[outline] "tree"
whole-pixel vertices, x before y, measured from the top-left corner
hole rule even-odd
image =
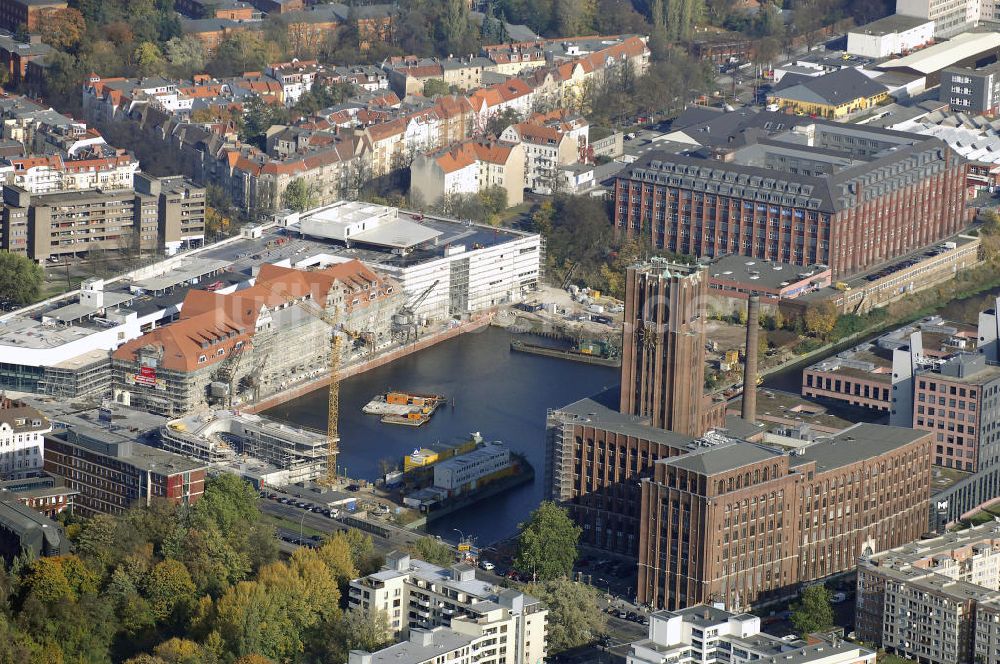
[[[498,137],[506,128],[523,120],[520,114],[514,108],[506,108],[499,113],[491,115],[487,120],[485,128],[485,134]]]
[[[544,501],[530,516],[528,522],[520,525],[521,531],[518,541],[518,549],[515,566],[524,572],[532,574],[533,580],[547,581],[570,576],[578,554],[577,547],[581,531],[570,519],[567,511],[550,501]]]
[[[87,28],[84,17],[78,10],[71,8],[62,8],[60,9],[43,9],[40,13],[40,24],[45,27],[42,31],[42,41],[58,50],[66,52],[75,52],[82,40]]]
[[[800,594],[800,601],[794,606],[791,618],[792,623],[798,632],[804,636],[810,633],[824,631],[833,626],[834,620],[830,594],[824,585],[819,584],[806,587]]]
[[[310,209],[315,206],[315,196],[313,188],[304,178],[296,178],[287,185],[283,195],[283,205],[287,208],[300,212]]]
[[[181,77],[188,77],[195,73],[203,71],[206,61],[206,55],[204,47],[201,41],[189,35],[172,38],[165,45],[166,58],[174,75]]]
[[[136,49],[133,56],[138,72],[143,76],[154,76],[162,73],[165,65],[165,62],[158,46],[152,42],[142,42]]]
[[[4,303],[20,305],[28,304],[38,299],[44,275],[42,267],[25,256],[4,251],[0,251],[0,303]]]
[[[828,337],[836,325],[838,314],[836,309],[832,302],[826,301],[818,305],[811,305],[806,308],[804,319],[807,332],[824,339]]]
[[[423,96],[430,98],[440,95],[448,95],[450,92],[450,88],[446,82],[442,79],[431,78],[425,81],[423,88]]]
[[[408,551],[413,557],[438,566],[447,567],[454,563],[455,556],[450,546],[443,542],[432,537],[423,537],[408,546]]]
[[[594,587],[564,578],[550,580],[543,584],[535,584],[527,586],[527,592],[543,601],[549,609],[547,624],[548,632],[547,645],[549,653],[556,653],[589,643],[604,629],[605,615],[599,608],[600,593]]]

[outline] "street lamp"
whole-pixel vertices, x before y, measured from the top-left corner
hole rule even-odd
[[[300,518],[300,533],[299,542],[301,545],[301,543],[303,539],[303,529],[304,519],[307,513],[303,512],[301,517]]]
[[[459,533],[460,537],[459,544],[463,543],[465,541],[465,537],[463,532],[459,529],[457,528],[453,528],[453,531]]]

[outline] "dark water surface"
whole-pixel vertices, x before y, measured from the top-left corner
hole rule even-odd
[[[380,459],[400,460],[415,448],[458,443],[477,430],[488,440],[501,440],[514,451],[523,454],[535,469],[535,481],[469,507],[435,523],[430,530],[444,537],[456,537],[453,528],[477,537],[481,546],[514,533],[518,524],[543,499],[545,412],[618,384],[618,370],[509,351],[510,333],[489,327],[480,332],[468,333],[387,365],[348,379],[341,383],[340,414],[340,467],[349,477],[373,480],[381,475]],[[428,424],[418,428],[380,423],[378,417],[363,414],[360,408],[374,396],[392,389],[414,392],[442,394],[455,403],[440,407]],[[326,430],[327,391],[319,390],[267,411],[268,415],[302,425]]]

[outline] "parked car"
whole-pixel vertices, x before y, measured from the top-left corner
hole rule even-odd
[[[360,490],[360,485],[356,484],[351,484],[346,486],[346,490],[352,492],[356,492]]]
[[[479,564],[482,569],[487,571],[491,571],[495,569],[495,564],[490,561],[486,560],[482,560]]]
[[[842,603],[846,601],[847,597],[846,593],[842,592],[836,592],[831,595],[831,600],[830,598],[831,603],[836,604]]]

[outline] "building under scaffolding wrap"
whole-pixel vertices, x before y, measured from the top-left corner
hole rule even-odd
[[[350,261],[319,270],[301,270],[270,265],[262,265],[253,286],[226,294],[197,290],[187,292],[180,319],[121,346],[112,356],[112,377],[115,402],[173,418],[211,406],[230,407],[239,403],[264,398],[295,384],[328,373],[331,327],[317,316],[320,310],[332,315],[339,330],[355,342],[342,344],[345,359],[352,353],[381,350],[392,342],[391,315],[403,303],[403,293],[358,261]]]
[[[325,476],[327,465],[327,438],[324,432],[286,425],[262,416],[223,410],[215,410],[170,421],[160,429],[162,447],[169,451],[207,462],[210,466],[226,470],[239,468],[244,461],[256,460],[273,467],[275,472],[268,473],[269,483],[282,485],[313,480]]]

